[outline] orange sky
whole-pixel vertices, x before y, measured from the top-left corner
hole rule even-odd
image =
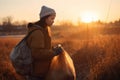
[[[23,20],[30,21],[35,21],[39,19],[39,13],[42,5],[46,5],[47,6],[55,9],[57,13],[56,21],[66,20],[70,20],[74,22],[75,22],[79,20],[84,21],[86,17],[91,19],[88,20],[97,20],[99,19],[103,21],[111,21],[118,20],[120,17],[120,0],[0,0],[0,19],[7,16],[12,16],[14,21],[20,20],[19,21]]]

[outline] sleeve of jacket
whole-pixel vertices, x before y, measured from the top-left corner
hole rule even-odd
[[[30,44],[32,51],[32,56],[34,60],[48,60],[52,59],[55,55],[53,54],[53,50],[51,49],[45,49],[44,37],[43,33],[39,30],[37,30],[32,34],[31,35],[31,44]]]

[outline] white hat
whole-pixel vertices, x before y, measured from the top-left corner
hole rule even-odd
[[[51,8],[44,6],[42,6],[41,9],[41,11],[39,15],[40,17],[40,19],[44,17],[45,16],[52,14],[56,14],[55,10]]]

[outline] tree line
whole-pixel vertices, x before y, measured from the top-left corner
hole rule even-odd
[[[17,21],[13,22],[13,17],[11,16],[6,16],[8,17],[4,17],[1,22],[0,25],[0,35],[13,34],[25,34],[27,32],[27,28],[26,27],[28,23],[29,22],[23,21],[21,22]],[[104,24],[107,28],[107,26],[110,27],[108,26],[117,27],[119,28],[120,26],[120,19],[119,19],[117,20],[116,20],[113,22],[106,23],[99,20],[94,22],[89,23],[92,24],[96,24],[98,26],[99,25],[104,26]],[[58,25],[61,26],[68,26],[69,28],[70,25],[73,26],[75,25],[71,22],[70,23],[66,21],[67,22],[62,22]],[[80,24],[84,24],[83,23],[79,21],[78,24],[78,26],[84,26]]]
[[[0,35],[14,34],[25,34],[27,30],[26,26],[27,24],[27,22],[26,21],[22,21],[21,23],[18,21],[12,22],[13,20],[14,19],[10,16],[6,16],[8,17],[3,18],[1,23],[0,26]]]

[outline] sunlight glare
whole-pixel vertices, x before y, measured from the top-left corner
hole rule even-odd
[[[88,12],[83,14],[82,13],[81,20],[82,18],[82,22],[89,23],[95,21],[99,20],[98,19],[97,15],[93,13]]]

